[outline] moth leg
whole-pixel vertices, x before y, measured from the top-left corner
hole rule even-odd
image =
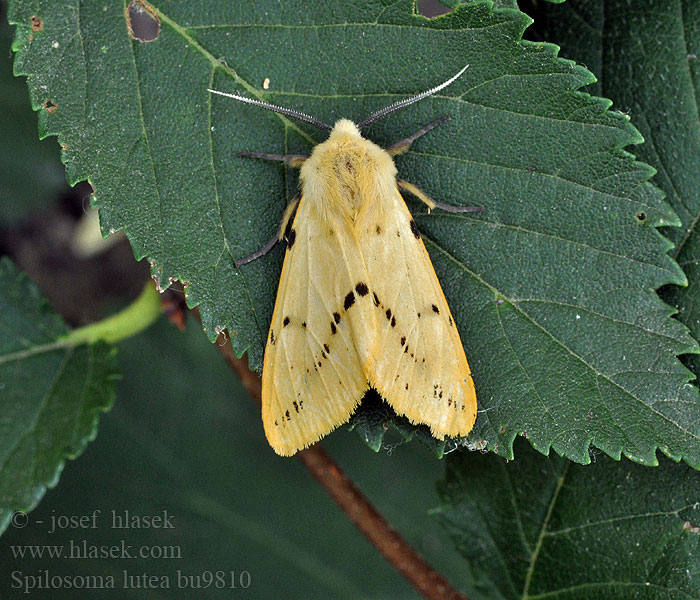
[[[429,124],[419,130],[412,135],[393,144],[385,150],[392,156],[404,153],[409,150],[413,142],[417,139],[443,123],[451,119],[450,115],[444,115],[444,116]]]
[[[468,212],[480,212],[484,211],[484,207],[474,206],[454,206],[435,201],[419,188],[413,184],[401,179],[397,178],[397,182],[398,186],[406,190],[426,204],[428,207],[429,211],[435,208],[438,208],[447,212],[455,213]]]
[[[288,165],[294,167],[300,167],[308,157],[303,155],[284,155],[263,153],[247,152],[238,152],[236,156],[241,157],[258,158],[273,161],[283,162]]]
[[[234,261],[234,266],[238,268],[243,265],[251,262],[265,255],[280,241],[285,237],[287,229],[291,222],[291,218],[300,200],[300,194],[296,194],[286,208],[278,231],[262,248],[248,256],[238,260]]]

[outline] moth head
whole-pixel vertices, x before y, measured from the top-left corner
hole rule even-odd
[[[357,125],[348,119],[339,119],[335,124],[332,131],[332,136],[336,135],[341,136],[346,136],[360,138],[361,136],[360,132]]]
[[[449,79],[441,84],[417,95],[396,102],[380,110],[373,113],[356,125],[344,118],[336,123],[335,130],[340,124],[344,128],[348,128],[347,124],[352,125],[352,129],[359,135],[359,131],[371,123],[391,113],[415,103],[440,91],[454,82],[465,72],[469,65],[467,65]],[[208,88],[209,92],[230,98],[282,114],[310,124],[321,129],[331,131],[335,128],[314,117],[299,111],[275,105],[236,94],[226,93]]]

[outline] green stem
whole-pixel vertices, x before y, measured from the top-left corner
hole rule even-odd
[[[71,331],[57,340],[68,345],[77,345],[83,343],[93,343],[99,341],[114,343],[137,334],[151,325],[161,315],[161,308],[159,294],[152,282],[148,282],[137,299],[122,311],[103,320]]]

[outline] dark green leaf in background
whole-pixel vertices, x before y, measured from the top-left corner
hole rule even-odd
[[[110,409],[113,400],[116,371],[114,347],[104,344],[65,345],[59,339],[69,331],[59,316],[50,309],[36,287],[4,257],[0,263],[0,533],[4,530],[13,511],[33,509],[46,490],[56,484],[66,458],[76,458],[95,435],[99,412]]]
[[[658,468],[650,469],[625,461],[618,463],[600,455],[595,464],[583,467],[563,459],[542,457],[521,442],[517,446],[518,459],[508,464],[498,457],[474,453],[450,455],[446,478],[440,488],[444,503],[435,512],[471,566],[478,587],[488,599],[615,600],[638,599],[657,600],[689,600],[700,596],[700,474],[684,465],[676,465],[663,458]]]
[[[40,133],[58,135],[70,182],[90,178],[105,232],[125,228],[137,255],[150,257],[163,287],[174,277],[188,283],[189,303],[198,305],[209,336],[226,326],[237,351],[249,350],[252,367],[260,367],[283,249],[238,270],[232,261],[260,248],[273,232],[296,185],[296,173],[279,165],[235,157],[237,151],[305,153],[325,135],[276,115],[207,94],[207,88],[238,92],[302,110],[330,123],[340,116],[359,120],[375,109],[438,84],[469,63],[465,75],[439,95],[372,125],[367,135],[385,147],[447,112],[453,120],[416,142],[412,152],[396,160],[400,174],[443,202],[487,207],[481,215],[428,214],[409,199],[458,324],[476,380],[481,412],[469,442],[510,456],[514,435],[524,431],[534,447],[587,463],[589,445],[648,464],[656,463],[655,449],[700,465],[700,402],[676,354],[699,351],[696,344],[652,290],[667,283],[684,284],[682,272],[666,254],[669,245],[655,227],[677,223],[677,218],[647,180],[653,172],[621,149],[642,139],[623,115],[608,111],[609,103],[574,91],[594,80],[587,70],[556,57],[554,46],[519,42],[529,19],[515,10],[492,11],[489,3],[474,2],[434,21],[412,14],[413,2],[321,3],[309,12],[307,3],[265,1],[200,5],[175,0],[153,3],[149,8],[161,23],[156,41],[145,43],[130,39],[122,5],[82,3],[11,4],[10,17],[17,27],[15,72],[27,74],[34,108],[39,110]],[[31,16],[41,17],[44,30],[31,37]]]

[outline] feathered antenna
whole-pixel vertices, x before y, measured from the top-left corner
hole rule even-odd
[[[395,111],[410,105],[438,92],[448,86],[461,76],[465,72],[469,65],[465,65],[459,72],[449,79],[441,84],[429,90],[412,97],[396,102],[372,114],[357,125],[358,129],[362,129],[371,123]]]
[[[316,127],[330,131],[332,127],[316,118],[296,110],[278,106],[262,101],[253,99],[235,94],[227,93],[211,89],[208,89],[209,92],[234,99],[246,103],[273,111],[296,119],[310,124]]]

